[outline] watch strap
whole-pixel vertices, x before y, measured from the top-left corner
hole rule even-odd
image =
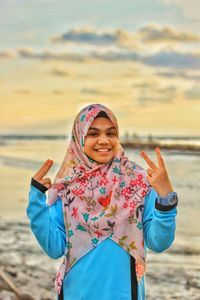
[[[41,192],[45,193],[48,189],[48,188],[39,182],[37,181],[33,178],[31,178],[31,185],[40,190]]]
[[[158,195],[156,199],[155,207],[156,209],[166,211],[176,207],[178,203],[178,197],[176,192],[170,192],[166,197],[162,197]]]

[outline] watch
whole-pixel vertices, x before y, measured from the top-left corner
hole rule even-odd
[[[166,195],[168,196],[162,197],[158,195],[157,197],[157,201],[162,205],[169,206],[169,205],[173,205],[178,202],[178,197],[176,192],[170,192]]]

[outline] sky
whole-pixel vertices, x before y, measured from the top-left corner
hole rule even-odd
[[[111,108],[118,120],[121,134],[127,131],[143,135],[183,135],[200,136],[200,128],[200,0],[125,0],[121,1],[111,0],[0,0],[0,134],[69,134],[74,119],[79,110],[84,106],[91,103],[101,103]]]

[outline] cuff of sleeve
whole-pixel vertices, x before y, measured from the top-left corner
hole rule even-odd
[[[156,209],[160,211],[168,211],[176,207],[178,203],[178,201],[172,205],[163,205],[156,201],[158,200],[156,198],[155,207]]]
[[[37,181],[33,178],[31,178],[31,185],[40,190],[41,192],[45,193],[48,189],[48,188],[39,182]]]

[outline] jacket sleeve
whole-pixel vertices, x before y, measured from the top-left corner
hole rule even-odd
[[[156,190],[152,189],[145,198],[145,203],[143,215],[143,219],[144,241],[146,246],[151,250],[155,252],[161,252],[169,248],[173,241],[175,236],[176,222],[175,218],[177,214],[177,203],[174,205],[168,205],[167,207],[157,203],[156,199],[157,195]]]
[[[28,205],[26,211],[28,217],[30,221],[30,226],[33,233],[40,245],[43,250],[52,258],[56,259],[64,255],[66,244],[66,232],[63,218],[62,207],[62,202],[60,198],[50,207],[46,202],[46,195],[44,189],[32,181],[30,185],[29,198]]]

